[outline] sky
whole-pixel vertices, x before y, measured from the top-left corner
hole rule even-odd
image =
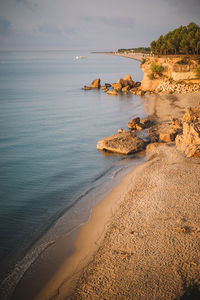
[[[188,25],[191,21],[200,25],[200,0],[69,0],[0,0],[0,50],[50,50],[67,49],[108,50],[116,50],[119,48],[128,48],[144,46],[149,46],[150,42],[157,39],[161,35],[182,25]]]

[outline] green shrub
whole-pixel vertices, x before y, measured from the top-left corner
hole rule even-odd
[[[155,78],[153,73],[149,73],[148,76],[148,78],[152,80],[152,79],[156,79]]]
[[[157,74],[157,75],[161,76],[164,69],[165,68],[161,65],[154,63],[152,63],[150,68],[153,75]]]
[[[146,59],[144,57],[141,62],[141,65],[145,63],[146,61]]]
[[[183,57],[182,59],[176,62],[176,64],[184,65],[188,65],[190,62],[189,58],[187,57]]]
[[[196,77],[196,78],[200,78],[200,67],[196,67],[195,71]]]

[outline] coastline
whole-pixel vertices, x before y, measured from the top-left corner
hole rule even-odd
[[[129,174],[125,176],[120,184],[114,188],[112,192],[94,208],[90,219],[81,229],[76,244],[76,251],[61,267],[36,298],[37,299],[51,299],[52,297],[56,299],[65,299],[72,293],[83,270],[86,268],[86,275],[81,278],[80,287],[84,280],[90,275],[87,272],[89,268],[91,268],[90,262],[96,259],[101,248],[105,250],[106,244],[104,238],[112,234],[112,226],[116,226],[114,213],[116,212],[116,215],[120,214],[121,208],[127,206],[126,201],[131,189],[136,185],[133,184],[134,180],[137,184],[137,176],[141,176],[142,172],[147,169],[163,155],[158,151],[156,155],[156,158],[137,167]],[[118,251],[110,256],[115,257],[116,253],[122,255],[122,259],[133,256],[133,251],[115,250]],[[78,297],[82,300],[91,294],[80,294],[85,291],[77,288],[73,297]],[[173,155],[169,150],[169,156]],[[91,235],[91,239],[87,239],[89,235]],[[172,164],[177,163],[172,160]],[[149,176],[151,177],[151,172],[149,172]],[[181,293],[181,287],[178,292]],[[163,108],[159,107],[161,111]],[[168,162],[170,157],[167,158]],[[184,97],[188,97],[186,94]],[[95,287],[98,289],[101,287]],[[177,152],[175,156],[177,157]],[[148,189],[147,192],[149,194]]]
[[[101,296],[110,299],[117,296],[130,298],[136,292],[137,298],[150,296],[170,299],[181,296],[194,283],[199,285],[198,239],[200,223],[199,224],[198,201],[200,192],[198,183],[199,158],[188,159],[178,152],[173,145],[164,144],[159,148],[153,148],[147,162],[139,165],[123,178],[119,185],[93,209],[90,221],[83,225],[77,239],[75,252],[62,266],[40,293],[36,299],[66,299],[66,297],[85,299],[91,296],[97,297]],[[175,109],[169,104],[160,105],[162,101],[159,95],[157,103],[154,98],[147,109],[151,113],[157,112],[156,118],[164,122]],[[176,111],[183,115],[183,108],[187,107],[191,99],[193,107],[200,101],[200,94],[180,95],[176,101]],[[145,260],[142,271],[138,271],[142,258],[140,252],[154,265],[153,272]],[[130,293],[125,288],[129,276],[135,282]],[[139,284],[142,277],[149,288],[145,289],[145,285]],[[131,261],[134,273],[127,270]],[[184,234],[184,228],[188,228],[189,234]],[[180,276],[172,277],[182,272],[184,279]],[[124,282],[121,287],[117,289],[120,281]],[[154,266],[155,255],[158,265]],[[158,244],[157,237],[162,237]],[[181,257],[177,256],[176,252],[181,253]],[[124,280],[120,279],[123,273]],[[137,276],[133,275],[139,272]],[[119,281],[115,282],[117,277]],[[193,201],[189,202],[192,197]],[[157,254],[157,246],[159,250]]]
[[[93,52],[96,53],[111,55],[117,56],[133,59],[141,62],[143,58],[144,58],[148,55],[145,54],[135,53],[126,54],[115,52]]]

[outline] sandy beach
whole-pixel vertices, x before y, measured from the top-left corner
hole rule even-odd
[[[198,298],[200,278],[199,258],[200,211],[199,206],[200,184],[199,180],[200,164],[200,158],[187,158],[176,149],[175,144],[155,144],[148,146],[147,151],[146,162],[136,167],[130,174],[126,175],[107,197],[94,208],[89,222],[82,226],[77,240],[75,253],[67,260],[35,299],[177,299],[191,295]],[[146,110],[160,121],[168,120],[169,116],[176,112],[181,117],[188,104],[196,106],[200,99],[200,94],[175,96],[159,96],[150,97],[146,104]]]

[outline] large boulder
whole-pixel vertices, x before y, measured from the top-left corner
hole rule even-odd
[[[119,153],[128,155],[134,153],[141,151],[146,148],[145,147],[145,142],[141,139],[140,138],[135,136],[135,134],[126,132],[122,132],[122,133],[115,134],[99,141],[97,145],[97,150],[101,150],[106,151]]]
[[[100,78],[94,80],[93,81],[90,85],[91,88],[98,88],[96,89],[100,88]]]

